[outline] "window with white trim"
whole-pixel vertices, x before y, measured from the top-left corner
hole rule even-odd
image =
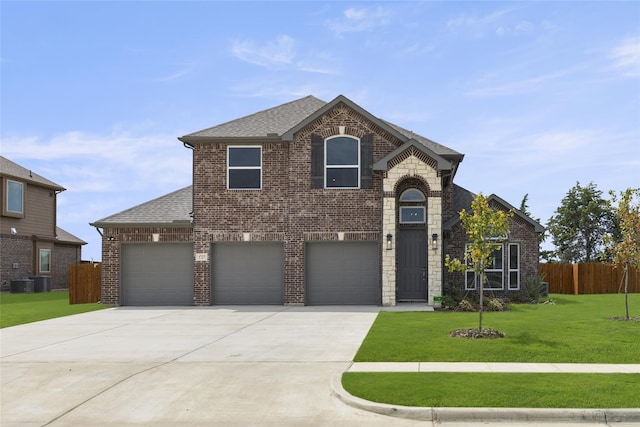
[[[520,245],[516,243],[509,244],[508,265],[508,290],[516,290],[520,289]]]
[[[326,139],[325,144],[325,188],[360,188],[360,140],[354,137],[341,135]]]
[[[261,180],[262,176],[262,147],[258,146],[229,146],[227,152],[227,188],[241,190],[253,190],[262,188]]]
[[[3,205],[3,213],[8,216],[20,217],[24,217],[24,190],[25,186],[23,182],[7,179],[5,181],[5,199]]]
[[[39,252],[39,272],[42,273],[50,273],[51,271],[51,249],[40,249]]]
[[[494,249],[485,268],[485,276],[486,282],[484,285],[484,290],[499,290],[504,288],[504,284],[503,259],[504,253],[502,244],[494,244],[495,249]],[[476,277],[471,261],[467,258],[467,270],[465,276],[465,289],[470,290],[477,289],[477,284],[480,280],[480,277]],[[467,251],[469,244],[465,245],[465,251]]]

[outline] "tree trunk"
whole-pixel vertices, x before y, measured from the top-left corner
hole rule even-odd
[[[625,275],[625,302],[626,316],[626,320],[630,319],[629,315],[628,294],[628,288],[629,272],[628,268],[629,264],[628,261],[625,265],[624,273]]]
[[[480,295],[479,314],[479,320],[478,333],[481,334],[482,332],[482,327],[483,305],[483,299],[484,277],[484,265],[482,262],[481,266],[480,279],[480,285],[479,283],[480,288],[479,297]]]

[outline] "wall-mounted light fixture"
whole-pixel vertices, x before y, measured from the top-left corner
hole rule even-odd
[[[439,234],[436,233],[432,234],[432,248],[433,250],[437,250],[437,247],[438,235]]]
[[[387,250],[391,250],[392,248],[392,238],[394,237],[390,233],[386,235],[386,242],[387,244],[386,248]]]
[[[17,233],[17,232],[16,228],[12,227],[11,226],[10,233],[11,231],[11,235],[16,235]]]
[[[155,242],[159,242],[160,238],[160,234],[158,233],[152,233],[152,241]]]
[[[114,241],[115,239],[115,237],[113,236],[108,236],[105,238],[109,241]]]

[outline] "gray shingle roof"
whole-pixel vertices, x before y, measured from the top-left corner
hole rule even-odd
[[[306,96],[306,97],[265,110],[193,133],[184,136],[183,138],[196,137],[265,137],[269,134],[274,134],[281,135],[285,132],[290,129],[327,103],[312,96]]]
[[[191,226],[192,198],[192,186],[188,186],[168,194],[107,217],[89,224],[98,227],[115,227],[121,225],[141,224],[152,225],[182,225]]]
[[[409,139],[414,139],[428,148],[435,153],[441,156],[462,156],[464,155],[450,148],[431,140],[413,132],[403,128],[395,124],[385,121],[388,125],[395,129],[399,132],[404,135]]]
[[[17,164],[0,155],[0,175],[21,180],[25,182],[34,184],[60,191],[64,191],[65,188]]]
[[[84,241],[63,229],[59,227],[56,227],[56,240],[61,243],[67,243],[84,245],[88,243]]]

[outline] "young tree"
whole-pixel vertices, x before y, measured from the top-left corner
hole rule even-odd
[[[555,215],[551,217],[548,223],[548,228],[558,256],[561,262],[571,263],[584,262],[592,262],[600,260],[604,243],[604,235],[609,234],[614,234],[616,229],[615,216],[608,203],[602,196],[602,192],[596,188],[595,184],[591,183],[584,188],[578,182],[563,198],[561,206],[556,209]]]
[[[468,213],[463,209],[460,213],[460,220],[470,241],[464,254],[464,262],[456,258],[451,259],[448,253],[445,258],[445,266],[451,271],[466,271],[468,267],[472,268],[476,276],[480,277],[479,290],[480,301],[478,333],[482,334],[482,321],[485,278],[485,267],[489,262],[491,256],[496,249],[496,238],[500,239],[509,232],[509,223],[508,219],[514,212],[506,212],[492,209],[486,197],[479,193],[472,202],[471,207],[472,212]]]
[[[625,191],[620,193],[618,206],[615,210],[619,223],[620,231],[620,236],[618,240],[613,236],[607,236],[607,240],[611,245],[611,250],[613,257],[613,262],[616,268],[623,268],[625,284],[625,305],[626,319],[629,320],[628,290],[629,270],[629,265],[640,269],[640,188],[632,189],[628,187]],[[618,196],[612,191],[610,193],[612,197],[611,202],[615,204],[618,200]]]

